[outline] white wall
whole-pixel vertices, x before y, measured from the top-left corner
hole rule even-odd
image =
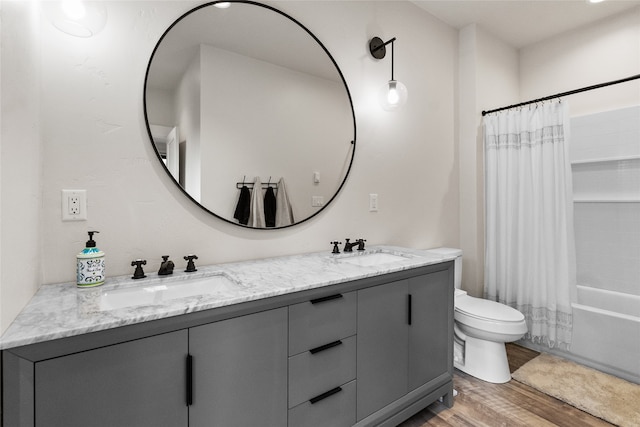
[[[159,165],[147,136],[142,108],[142,90],[148,57],[166,27],[195,3],[183,1],[106,2],[108,21],[103,31],[89,39],[76,38],[60,32],[43,19],[39,27],[25,26],[27,2],[3,3],[2,46],[2,211],[1,293],[3,310],[0,329],[4,330],[40,284],[75,280],[75,254],[83,248],[87,229],[99,229],[98,246],[107,253],[107,276],[131,274],[131,259],[147,258],[149,273],[158,269],[161,255],[170,254],[179,266],[183,254],[197,253],[201,265],[303,252],[330,250],[329,240],[365,237],[369,244],[387,243],[422,248],[444,245],[458,246],[458,170],[455,155],[454,115],[457,32],[408,2],[358,1],[293,1],[269,2],[304,23],[327,47],[341,67],[353,97],[357,122],[357,148],[352,172],[341,194],[328,209],[306,224],[277,231],[248,230],[224,223],[189,203]],[[386,113],[375,103],[377,89],[389,79],[389,58],[377,63],[367,52],[367,43],[372,36],[397,37],[395,45],[396,77],[409,87],[409,100],[403,112]],[[61,222],[60,189],[87,189],[89,221],[85,222]],[[26,105],[22,126],[6,127],[8,88],[20,92]],[[368,193],[379,193],[379,213],[368,213]],[[25,207],[18,215],[7,207],[19,201]],[[8,49],[24,51],[13,60],[7,60]],[[8,8],[18,11],[13,17],[6,13]],[[30,34],[13,37],[19,29]]]
[[[0,6],[2,15],[1,31],[0,90],[1,95],[0,116],[0,312],[0,331],[4,330],[39,287],[41,280],[42,233],[40,211],[42,204],[41,188],[43,175],[40,112],[40,32],[38,24],[38,11],[33,2],[3,2]]]
[[[484,182],[482,124],[481,111],[487,110],[516,102],[518,98],[518,53],[516,49],[496,38],[482,28],[474,24],[461,29],[459,40],[459,90],[458,97],[459,119],[460,205],[460,247],[463,251],[463,268],[462,285],[471,295],[482,296],[484,284]]]
[[[520,78],[521,96],[524,100],[537,98],[631,76],[640,73],[640,6],[630,11],[610,18],[593,25],[573,31],[522,49],[520,56]],[[630,82],[569,96],[571,116],[576,116],[636,105],[640,104],[640,79]]]
[[[348,162],[352,148],[353,126],[351,108],[341,80],[329,80],[210,46],[201,46],[201,118],[202,205],[232,222],[239,191],[235,185],[245,177],[249,183],[258,175],[265,184],[271,176],[273,184],[284,178],[294,217],[299,220],[309,217],[320,208],[311,206],[312,196],[323,196],[327,202],[333,195],[345,176],[344,164]],[[321,175],[320,183],[315,185],[312,178],[315,170]],[[265,114],[265,105],[276,114]]]
[[[170,126],[178,125],[178,134],[179,143],[184,143],[186,146],[184,158],[185,168],[180,174],[184,173],[184,187],[195,200],[200,201],[201,197],[202,168],[201,157],[201,75],[200,71],[201,63],[200,55],[196,55],[181,78],[172,103],[175,107],[174,116]]]

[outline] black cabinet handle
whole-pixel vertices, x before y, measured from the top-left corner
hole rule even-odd
[[[342,298],[344,296],[341,294],[334,294],[336,295],[331,295],[315,299],[311,300],[310,299],[311,304],[316,304],[324,302],[329,301],[336,299]]]
[[[186,379],[186,402],[187,406],[191,406],[193,403],[193,355],[187,355],[186,362],[186,368],[187,372]]]
[[[342,344],[342,340],[338,340],[315,348],[309,350],[310,353],[313,354],[324,351]]]
[[[314,404],[337,393],[343,390],[342,389],[341,387],[337,387],[335,388],[310,399],[309,402],[312,404]]]
[[[412,295],[410,294],[408,294],[408,301],[407,299],[408,307],[408,311],[407,309],[408,315],[408,325],[411,325],[412,323]]]

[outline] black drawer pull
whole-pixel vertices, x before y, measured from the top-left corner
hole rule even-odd
[[[322,351],[335,347],[342,344],[342,340],[338,340],[333,342],[308,350],[311,354],[315,354]]]
[[[309,402],[312,404],[314,404],[337,393],[343,390],[342,389],[341,387],[337,387],[333,389],[326,392],[315,397],[310,399]]]
[[[410,294],[408,294],[408,302],[407,300],[408,306],[408,310],[407,308],[408,316],[408,325],[412,325],[412,295]]]
[[[342,298],[344,296],[341,294],[335,294],[333,295],[327,296],[311,300],[310,299],[311,304],[316,304],[324,302],[329,301],[336,299]]]

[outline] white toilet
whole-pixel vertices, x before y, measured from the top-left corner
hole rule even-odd
[[[454,366],[464,372],[485,381],[495,383],[505,383],[511,379],[506,353],[505,343],[515,341],[523,337],[527,330],[524,315],[515,309],[500,303],[470,296],[461,287],[462,250],[447,248],[436,248],[428,251],[437,254],[456,257],[454,274],[455,288],[454,333]]]

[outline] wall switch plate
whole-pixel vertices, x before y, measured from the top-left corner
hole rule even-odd
[[[312,207],[322,207],[324,204],[324,200],[323,196],[312,196]]]
[[[61,203],[62,213],[62,221],[80,221],[87,220],[87,207],[86,190],[62,190],[62,199]]]
[[[369,195],[369,211],[372,212],[377,212],[378,210],[378,194],[372,193],[370,194]]]

